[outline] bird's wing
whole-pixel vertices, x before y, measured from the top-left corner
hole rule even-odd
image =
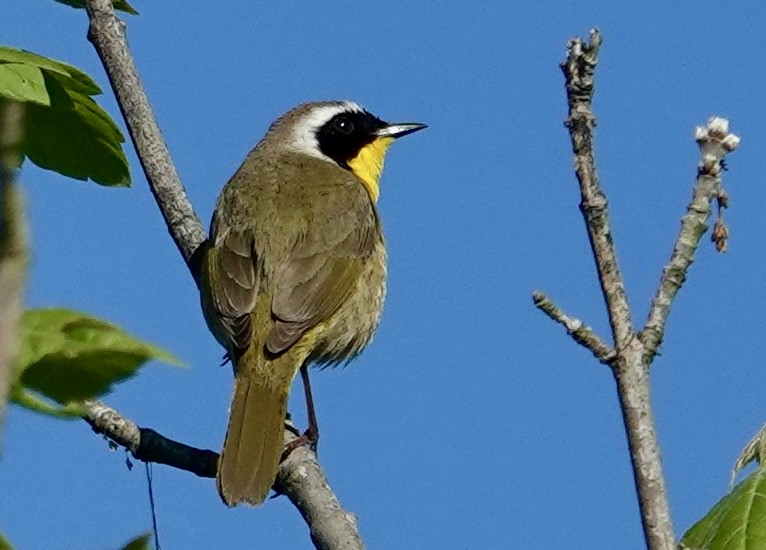
[[[275,324],[267,338],[266,347],[272,353],[280,353],[292,346],[307,331],[330,317],[350,296],[361,277],[365,261],[371,254],[375,245],[377,222],[374,213],[353,213],[352,217],[345,211],[337,220],[322,229],[310,228],[304,238],[300,239],[283,265],[278,272],[272,304],[272,313],[275,319]]]
[[[249,345],[251,338],[251,325],[250,314],[256,303],[258,279],[257,263],[252,239],[247,234],[227,229],[215,241],[207,252],[205,260],[205,283],[202,290],[209,296],[203,303],[205,308],[212,306],[213,312],[205,312],[210,326],[211,322],[209,313],[213,313],[214,321],[211,327],[218,340],[228,348],[234,345],[234,350],[243,351]]]

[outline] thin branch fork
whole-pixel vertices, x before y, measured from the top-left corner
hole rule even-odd
[[[179,178],[141,83],[127,43],[124,24],[115,14],[111,0],[86,0],[85,4],[90,21],[88,36],[102,61],[150,187],[170,234],[197,284],[199,275],[198,257],[206,238],[206,234]],[[354,515],[343,510],[331,489],[315,455],[302,447],[294,451],[281,463],[274,489],[287,496],[300,512],[310,529],[312,541],[318,549],[359,549],[363,547]],[[166,464],[192,472],[203,477],[214,477],[218,453],[193,448],[163,437],[152,430],[140,428],[103,404],[91,402],[89,413],[84,419],[95,429],[116,443],[130,450],[137,459]],[[294,437],[290,430],[285,430],[285,439]]]
[[[597,123],[592,108],[595,69],[602,40],[600,33],[593,29],[588,43],[576,37],[569,42],[567,58],[561,66],[565,76],[569,110],[566,122],[573,147],[575,171],[581,190],[581,209],[588,234],[611,327],[614,349],[580,321],[564,313],[545,295],[538,291],[533,294],[534,304],[553,320],[564,326],[575,341],[588,349],[602,362],[610,366],[615,377],[630,453],[646,542],[651,550],[668,550],[676,548],[650,398],[650,367],[662,340],[672,301],[682,285],[702,236],[714,202],[718,203],[718,217],[713,235],[717,250],[725,251],[728,232],[720,213],[729,203],[721,181],[724,156],[739,146],[739,137],[728,133],[728,121],[711,117],[706,127],[697,129],[696,138],[702,154],[692,200],[688,206],[668,264],[664,267],[645,327],[639,333],[634,329],[623,280],[619,269],[608,216],[607,202],[598,179],[593,148],[593,131]]]

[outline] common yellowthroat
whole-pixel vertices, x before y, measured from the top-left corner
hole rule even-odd
[[[388,124],[349,100],[301,104],[277,119],[222,190],[212,219],[210,235],[202,262],[201,302],[208,326],[233,362],[235,374],[234,392],[226,437],[218,464],[217,484],[222,500],[229,506],[244,502],[254,505],[262,504],[274,482],[283,448],[283,429],[289,390],[299,369],[306,393],[310,427],[302,441],[315,442],[318,435],[308,379],[308,364],[330,365],[351,360],[368,344],[377,328],[385,295],[386,251],[376,204],[379,196],[379,182],[386,153],[393,140],[427,127],[418,123]]]

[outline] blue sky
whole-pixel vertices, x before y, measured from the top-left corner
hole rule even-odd
[[[712,115],[727,116],[744,143],[730,158],[724,181],[730,197],[730,252],[719,256],[706,238],[670,316],[664,347],[653,368],[655,410],[676,531],[680,535],[726,491],[731,466],[742,446],[766,418],[761,392],[766,382],[766,340],[763,336],[765,238],[763,168],[766,72],[762,22],[766,9],[716,2],[489,2],[476,6],[395,1],[368,5],[352,2],[298,4],[233,1],[219,7],[136,0],[141,16],[128,18],[129,37],[139,70],[190,198],[207,224],[218,192],[274,118],[297,103],[317,99],[355,99],[386,120],[424,121],[430,128],[394,145],[387,160],[380,205],[390,254],[389,292],[381,328],[369,349],[348,368],[313,373],[321,433],[321,461],[342,503],[357,514],[368,548],[621,548],[642,548],[643,541],[621,418],[610,373],[532,306],[530,293],[538,288],[608,339],[608,326],[582,221],[564,119],[566,107],[560,64],[568,38],[597,24],[604,34],[596,96],[598,167],[610,204],[615,241],[636,323],[642,323],[689,198],[699,157],[692,130]],[[218,449],[224,436],[232,372],[218,367],[222,352],[204,325],[195,288],[161,220],[132,150],[128,149],[135,184],[130,190],[107,189],[26,167],[22,174],[33,232],[34,260],[28,296],[29,306],[62,305],[95,313],[175,352],[191,367],[185,371],[154,363],[105,400],[138,423],[195,446]],[[12,408],[5,428],[0,476],[0,527],[19,548],[113,548],[151,527],[143,467],[126,470],[124,451],[113,452],[81,422],[61,423]],[[156,465],[154,489],[163,548],[311,548],[306,527],[286,499],[274,499],[259,509],[225,509],[211,481]],[[5,0],[0,41],[75,64],[109,89],[101,65],[86,38],[86,14],[51,2]],[[116,119],[120,115],[108,91],[101,101]],[[304,419],[299,391],[292,412]]]

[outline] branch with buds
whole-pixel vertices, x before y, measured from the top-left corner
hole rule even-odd
[[[723,188],[721,176],[725,168],[724,157],[739,146],[739,137],[728,132],[728,120],[714,117],[695,131],[701,154],[696,184],[668,263],[663,269],[645,326],[638,331],[634,326],[623,279],[620,271],[608,216],[607,201],[599,183],[594,154],[594,131],[596,120],[592,110],[595,71],[602,35],[594,28],[588,43],[576,37],[569,42],[567,58],[561,66],[565,76],[569,110],[566,122],[575,156],[575,170],[581,193],[580,204],[611,326],[613,345],[609,345],[581,321],[566,314],[539,290],[533,294],[534,304],[550,318],[563,326],[576,342],[590,350],[599,361],[612,369],[616,382],[631,458],[647,546],[653,550],[676,548],[650,397],[650,367],[662,341],[673,300],[683,284],[701,238],[705,232],[713,204],[717,204],[717,216],[712,235],[717,250],[725,252],[729,233],[723,221],[723,211],[728,205],[728,198]]]

